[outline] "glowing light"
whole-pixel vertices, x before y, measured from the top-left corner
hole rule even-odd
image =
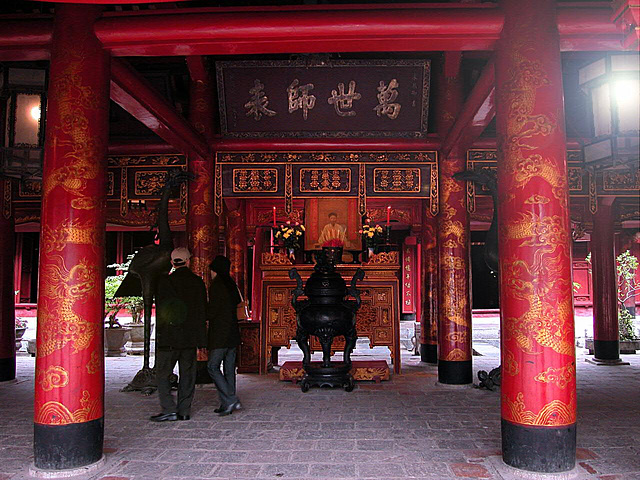
[[[30,111],[31,116],[34,120],[39,121],[41,117],[41,111],[40,106],[34,106]]]
[[[640,94],[640,86],[637,80],[626,79],[628,80],[619,80],[614,83],[614,94],[617,101],[619,105],[623,105],[628,102],[634,102],[637,104]]]

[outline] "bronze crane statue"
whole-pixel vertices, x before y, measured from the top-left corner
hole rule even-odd
[[[156,389],[155,372],[150,366],[151,317],[155,294],[155,287],[157,280],[160,276],[169,272],[171,268],[170,256],[174,246],[172,235],[169,224],[168,213],[169,199],[174,188],[186,181],[193,178],[193,175],[182,170],[177,170],[170,173],[165,185],[160,190],[161,198],[157,208],[157,215],[155,227],[157,231],[158,244],[150,244],[136,252],[130,263],[128,272],[115,294],[114,297],[129,296],[138,296],[142,293],[144,309],[144,359],[143,368],[136,374],[134,378],[122,391],[129,391],[140,390],[145,394],[150,394]]]

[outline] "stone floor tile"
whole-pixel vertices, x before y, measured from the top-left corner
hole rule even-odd
[[[263,466],[255,464],[223,464],[211,475],[215,478],[226,478],[230,479],[249,478],[256,478]]]
[[[407,475],[403,465],[399,463],[378,463],[376,464],[357,464],[357,474],[358,478],[367,478],[386,479],[394,477],[403,477]]]
[[[267,464],[263,465],[259,475],[274,478],[303,478],[308,476],[309,466],[302,464]]]
[[[477,464],[463,463],[453,463],[449,465],[451,470],[456,477],[467,478],[477,478],[488,479],[494,476],[489,472],[485,466]]]
[[[181,463],[176,463],[170,466],[163,474],[164,475],[175,477],[185,477],[191,479],[197,477],[207,477],[214,469],[218,465],[206,463],[179,462]]]

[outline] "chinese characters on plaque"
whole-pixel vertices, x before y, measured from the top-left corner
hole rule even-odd
[[[272,61],[217,62],[217,67],[222,133],[233,136],[371,136],[421,137],[425,135],[427,126],[430,67],[428,60],[341,60],[328,65],[301,65],[294,62]]]
[[[299,80],[295,78],[287,89],[288,99],[288,113],[293,113],[302,109],[303,119],[307,120],[310,111],[315,107],[316,97],[309,92],[314,89],[314,84],[299,85]],[[374,109],[379,117],[384,115],[393,120],[397,119],[401,109],[401,103],[393,103],[398,96],[399,82],[394,78],[387,85],[384,81],[380,81],[377,91],[378,104]],[[344,83],[339,83],[337,90],[332,90],[327,102],[334,106],[336,114],[342,117],[353,116],[358,114],[353,109],[353,101],[361,99],[362,95],[355,91],[356,82],[352,79],[349,83],[349,89],[347,93],[344,92],[345,87]],[[272,117],[278,113],[265,107],[269,104],[268,97],[263,93],[264,85],[256,78],[253,88],[248,91],[252,98],[244,105],[247,110],[246,116],[252,116],[257,122],[261,119],[263,114]]]

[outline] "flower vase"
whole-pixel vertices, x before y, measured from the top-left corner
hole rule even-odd
[[[370,260],[374,255],[374,247],[368,247],[367,250],[367,260]]]
[[[288,254],[289,258],[293,264],[294,262],[295,264],[295,249],[293,248],[288,248]]]

